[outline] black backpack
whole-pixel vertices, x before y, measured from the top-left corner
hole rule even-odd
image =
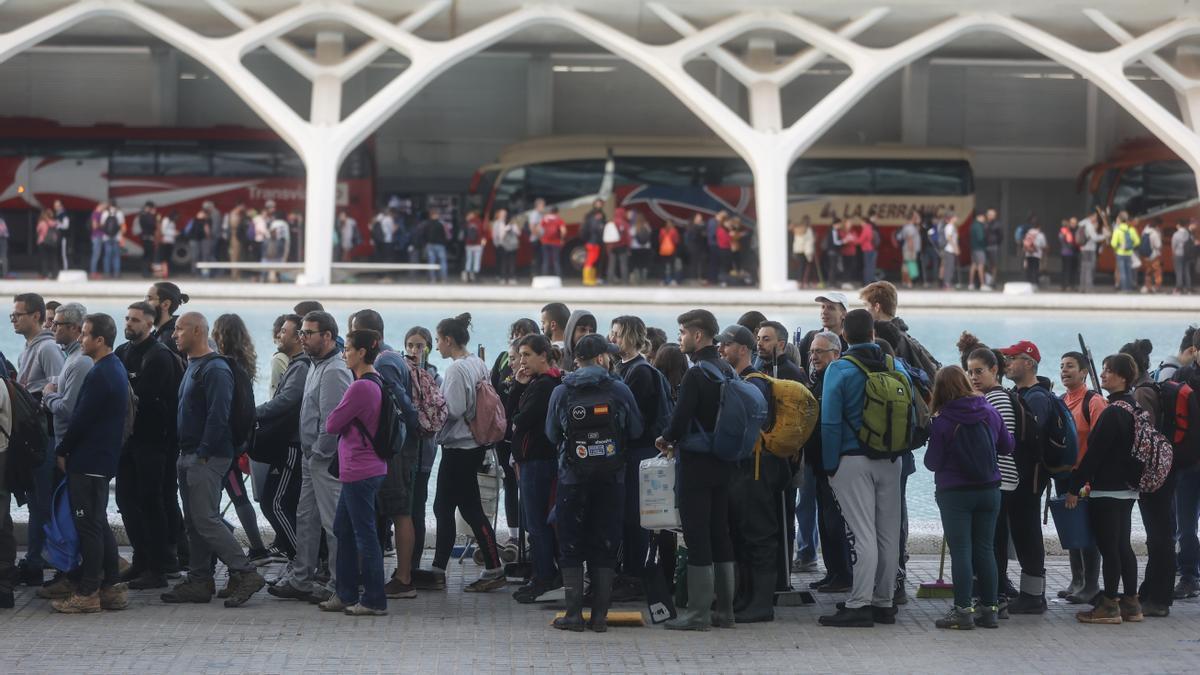
[[[36,469],[44,462],[49,439],[48,428],[48,419],[37,399],[24,388],[5,378],[4,383],[8,391],[12,414],[11,432],[8,436],[8,446],[4,459],[6,463],[6,482],[5,489],[17,497],[19,506],[24,503],[24,496],[34,489],[34,477]]]
[[[228,356],[218,354],[217,357],[225,361],[233,373],[234,387],[229,422],[233,445],[236,450],[249,441],[255,426],[255,420],[256,414],[253,383],[244,369]],[[197,383],[201,383],[202,368],[197,370],[192,377]]]
[[[615,404],[610,391],[598,387],[570,387],[566,396],[567,424],[564,450],[566,464],[583,476],[612,475],[623,469],[625,458],[625,444],[624,433],[618,423]]]
[[[966,477],[973,483],[986,483],[994,481],[998,467],[997,453],[991,429],[983,422],[977,422],[973,424],[957,425],[954,432],[954,442],[958,450],[958,462]]]
[[[155,214],[147,212],[141,212],[138,217],[138,224],[140,231],[140,235],[145,241],[153,238],[156,228],[156,218]]]
[[[372,436],[358,417],[353,420],[354,425],[364,437],[369,439],[375,452],[382,460],[387,461],[398,455],[406,440],[406,427],[400,403],[392,390],[377,373],[367,373],[362,377],[379,385],[381,392],[381,409],[376,433]]]
[[[115,237],[121,232],[121,222],[115,215],[109,214],[104,221],[104,234],[110,237]]]

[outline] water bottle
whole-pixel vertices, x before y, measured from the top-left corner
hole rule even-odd
[[[477,354],[480,359],[486,362],[486,358],[485,354],[486,354],[484,345],[480,342],[477,347]]]
[[[799,346],[803,338],[803,330],[798,325],[794,332],[793,339],[793,344]]]

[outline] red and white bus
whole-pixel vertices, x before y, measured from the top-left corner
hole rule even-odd
[[[15,258],[33,252],[33,234],[39,211],[59,199],[74,216],[73,223],[81,223],[99,201],[115,201],[130,221],[148,200],[153,202],[164,216],[178,211],[180,230],[207,200],[224,213],[240,202],[253,209],[272,199],[279,210],[304,212],[305,172],[299,157],[272,131],[234,126],[218,126],[206,128],[136,127],[108,124],[74,128],[43,119],[0,118],[0,209],[11,233],[9,252]],[[358,222],[365,241],[374,205],[374,157],[370,140],[353,151],[342,164],[337,190],[337,207],[346,209]],[[82,225],[73,224],[71,238],[78,243],[90,236]]]

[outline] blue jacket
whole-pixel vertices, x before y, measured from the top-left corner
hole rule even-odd
[[[229,420],[232,408],[234,385],[233,374],[227,363],[214,352],[204,357],[189,360],[180,387],[177,423],[181,454],[197,454],[200,458],[215,457],[233,458],[234,451]]]
[[[415,447],[420,438],[420,431],[417,411],[412,401],[412,389],[410,372],[407,358],[401,353],[395,351],[384,345],[384,349],[377,356],[374,366],[383,381],[387,383],[397,397],[403,413],[406,427],[406,446],[410,445]]]
[[[837,471],[842,456],[868,454],[861,446],[857,435],[863,424],[862,414],[865,396],[866,376],[857,366],[842,359],[833,362],[825,369],[821,400],[821,435],[823,468],[830,475]],[[866,362],[883,360],[883,355],[879,346],[872,343],[851,344],[844,356],[855,356]],[[895,359],[895,367],[911,382],[911,378],[901,361]],[[914,409],[911,424],[916,422]]]
[[[579,387],[597,387],[606,388],[610,391],[616,410],[618,428],[625,430],[626,451],[630,450],[629,443],[643,434],[643,422],[639,408],[630,390],[621,380],[604,369],[594,365],[584,367],[566,375],[562,384],[558,385],[551,394],[545,426],[545,432],[548,439],[558,447],[559,467],[559,480],[565,484],[578,484],[581,480],[566,464],[563,456],[565,451],[563,444],[565,440],[569,414],[567,400],[569,389]],[[624,472],[620,471],[615,476],[615,482],[623,482]]]
[[[124,427],[129,403],[129,380],[125,367],[115,354],[109,354],[95,363],[84,378],[68,428],[59,443],[56,454],[67,457],[67,469],[69,473],[102,475],[110,478],[115,476],[123,442]]]

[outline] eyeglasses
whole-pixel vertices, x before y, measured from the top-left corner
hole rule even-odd
[[[839,350],[830,348],[829,349],[810,348],[810,354],[822,355],[829,353],[839,353]]]
[[[319,330],[302,330],[297,331],[301,337],[308,337],[323,332]]]
[[[65,326],[74,326],[79,325],[72,322],[62,322],[56,321],[52,323],[53,328],[57,328]]]
[[[19,317],[33,314],[35,312],[14,312],[9,315],[10,321],[16,321]]]

